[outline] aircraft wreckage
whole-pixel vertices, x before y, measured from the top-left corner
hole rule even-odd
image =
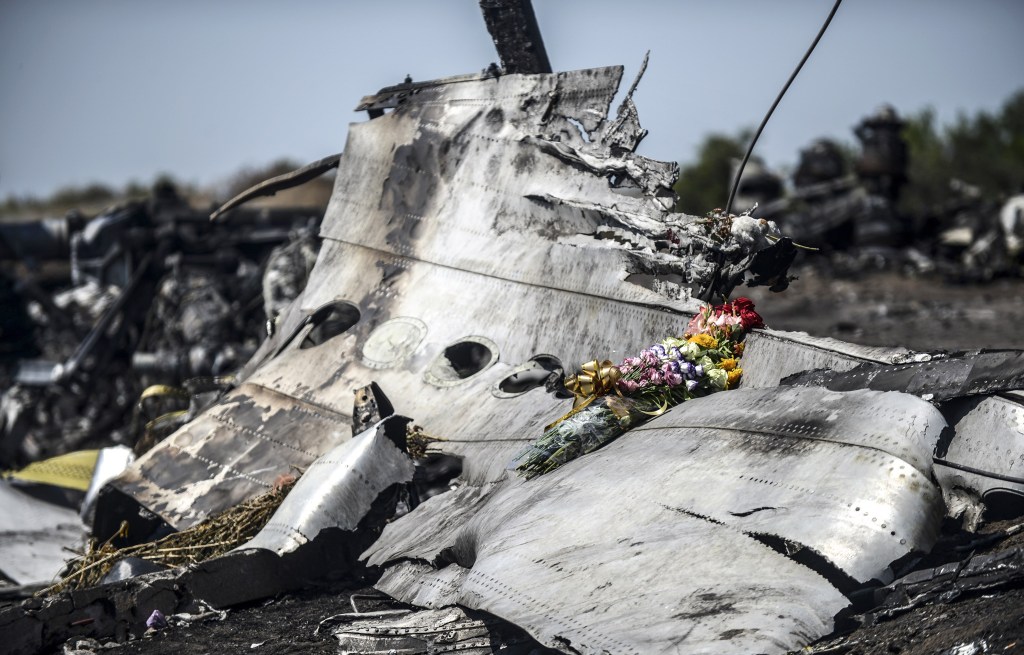
[[[896,348],[872,348],[763,329],[748,335],[740,389],[682,403],[609,445],[531,481],[509,470],[510,462],[568,407],[562,377],[596,356],[620,357],[682,330],[705,299],[720,298],[744,282],[784,288],[794,246],[768,221],[742,216],[693,217],[673,212],[676,166],[634,154],[644,134],[629,92],[614,114],[608,114],[623,71],[612,67],[560,73],[471,75],[388,87],[359,103],[372,120],[351,125],[321,233],[322,247],[305,289],[271,325],[272,332],[238,376],[236,386],[105,485],[96,502],[93,535],[102,541],[119,532],[135,542],[189,527],[278,486],[282,476],[305,472],[267,525],[251,542],[218,560],[9,608],[0,615],[0,633],[16,652],[31,652],[68,635],[137,630],[154,609],[173,614],[192,598],[220,607],[272,594],[337,562],[324,552],[352,551],[382,572],[376,587],[394,598],[429,610],[481,610],[516,625],[544,645],[568,653],[782,653],[829,633],[853,591],[868,581],[890,584],[905,560],[931,548],[947,513],[979,517],[986,502],[1019,503],[1024,491],[1018,459],[1024,451],[1024,410],[1019,353],[977,353],[937,358]],[[442,491],[420,501],[407,492],[421,467],[409,455],[413,423],[431,436],[427,453],[455,462],[460,472]],[[108,600],[115,591],[140,584],[130,603]]]

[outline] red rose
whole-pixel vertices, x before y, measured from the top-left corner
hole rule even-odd
[[[732,301],[732,305],[736,310],[741,312],[745,310],[753,311],[754,307],[754,303],[749,298],[745,297],[739,297]]]
[[[741,297],[733,301],[733,306],[740,316],[742,326],[744,330],[748,330],[756,328],[764,328],[765,326],[763,319],[754,309],[754,304],[749,298]]]

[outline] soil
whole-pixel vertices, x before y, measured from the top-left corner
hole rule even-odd
[[[782,330],[802,331],[858,344],[880,346],[902,346],[919,351],[1024,348],[1024,278],[1003,278],[984,284],[954,284],[936,277],[910,276],[895,272],[874,272],[857,277],[841,276],[823,268],[802,267],[793,273],[798,277],[785,292],[773,293],[763,288],[737,289],[734,295],[749,295],[769,327]]]
[[[761,289],[737,290],[736,295],[750,295],[770,327],[798,331],[869,345],[902,345],[915,350],[965,350],[981,348],[1024,348],[1024,279],[1004,279],[981,285],[953,285],[937,279],[882,271],[858,277],[839,277],[828,271],[802,268],[790,289],[778,295]],[[976,655],[982,653],[1024,653],[1024,586],[963,596],[952,602],[922,607],[888,620],[820,640],[802,653],[862,655],[897,652],[906,655]],[[338,646],[329,634],[314,635],[320,620],[353,610],[348,599],[354,594],[375,593],[366,587],[342,585],[282,596],[254,606],[232,609],[226,620],[173,627],[101,652],[160,655],[199,655],[218,653],[338,653]],[[925,563],[932,567],[958,557],[949,545],[964,537],[952,531]],[[991,548],[1024,547],[1023,532]],[[392,605],[364,604],[363,611]]]

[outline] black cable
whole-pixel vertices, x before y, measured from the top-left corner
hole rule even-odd
[[[812,43],[778,95],[765,116],[753,137],[749,145],[742,161],[735,175],[724,213],[729,215],[742,174],[754,147],[763,130],[779,103],[813,51],[828,27],[843,0],[836,0],[834,5]]]

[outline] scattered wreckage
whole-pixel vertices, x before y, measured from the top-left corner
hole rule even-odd
[[[954,282],[986,282],[1001,277],[1020,277],[1024,272],[1024,213],[1024,195],[998,199],[984,196],[979,189],[956,179],[948,180],[953,199],[932,207],[921,215],[908,214],[901,206],[901,196],[908,183],[908,145],[902,133],[906,125],[892,106],[884,105],[853,128],[860,146],[850,163],[842,145],[833,139],[819,138],[800,151],[800,159],[788,186],[782,176],[756,160],[747,165],[739,182],[736,206],[753,208],[751,215],[770,218],[795,242],[825,251],[830,257],[814,257],[835,273],[855,274],[871,269],[894,269],[916,274],[937,273]]]
[[[534,480],[510,472],[509,462],[567,408],[563,376],[598,354],[616,357],[680,331],[706,300],[727,296],[741,283],[785,288],[795,247],[771,222],[746,216],[691,217],[673,212],[676,166],[635,155],[643,131],[629,90],[615,114],[608,115],[623,69],[613,67],[569,72],[493,72],[387,87],[359,103],[372,120],[351,125],[328,210],[318,230],[322,245],[304,288],[270,323],[270,333],[224,389],[197,402],[191,419],[102,485],[94,504],[90,533],[100,542],[139,544],[188,529],[300,476],[273,516],[251,540],[224,555],[192,566],[146,573],[130,566],[104,583],[0,609],[0,634],[13,653],[32,653],[75,636],[124,637],[144,631],[147,618],[250,602],[347,568],[367,566],[380,573],[377,589],[426,613],[336,622],[342,648],[385,651],[399,644],[428,653],[439,626],[448,626],[446,641],[489,652],[499,618],[562,653],[787,652],[830,633],[859,591],[889,585],[906,591],[922,581],[903,578],[936,542],[944,516],[963,514],[971,527],[991,504],[1010,516],[1024,511],[1024,395],[1020,352],[936,356],[762,329],[747,336],[741,388],[687,402],[652,419],[615,442]],[[970,565],[1003,567],[1019,577],[1023,560],[1017,555]],[[24,524],[5,525],[4,544],[24,534]],[[21,582],[49,582],[10,570],[4,557],[3,572]],[[53,515],[55,527],[75,518]]]

